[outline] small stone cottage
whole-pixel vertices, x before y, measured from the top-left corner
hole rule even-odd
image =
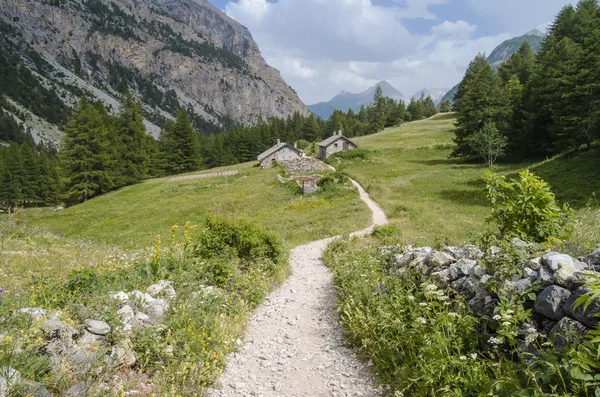
[[[292,160],[303,157],[304,153],[296,147],[288,144],[284,142],[282,143],[278,138],[277,144],[269,149],[258,156],[258,160],[260,164],[261,168],[271,168],[274,162],[281,163],[286,163]]]
[[[318,158],[324,160],[333,154],[338,152],[356,149],[357,145],[353,142],[347,138],[342,135],[342,130],[336,132],[330,137],[318,144],[319,148],[320,148]]]

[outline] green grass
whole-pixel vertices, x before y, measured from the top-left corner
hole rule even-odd
[[[486,228],[485,219],[490,214],[490,207],[483,193],[483,178],[487,169],[484,164],[474,164],[449,158],[453,144],[455,115],[445,113],[426,120],[409,123],[397,128],[388,129],[378,134],[357,138],[356,142],[365,153],[365,158],[330,160],[331,164],[342,169],[364,186],[375,201],[379,203],[388,216],[392,224],[399,227],[408,242],[436,243],[464,243]],[[595,174],[600,167],[600,154],[595,150],[575,156],[561,156],[540,163],[528,162],[513,164],[499,163],[494,166],[494,171],[501,174],[514,176],[519,171],[527,167],[550,183],[559,200],[571,203],[577,210],[578,217],[592,233],[594,239],[600,240],[600,226],[589,219],[597,219],[598,201],[593,197],[600,194],[600,181]],[[590,201],[591,209],[585,205]]]
[[[168,182],[167,178],[151,180],[95,198],[85,203],[57,212],[46,208],[26,210],[23,217],[26,222],[54,231],[59,231],[69,236],[82,237],[109,244],[127,248],[151,246],[157,234],[167,235],[172,225],[181,225],[188,221],[198,222],[208,215],[214,215],[234,220],[242,218],[255,222],[259,226],[276,234],[288,248],[317,239],[348,233],[368,226],[370,219],[370,211],[360,200],[355,190],[338,185],[311,196],[302,197],[288,187],[279,183],[276,178],[279,169],[262,170],[255,167],[253,162],[208,171],[213,172],[236,169],[240,172],[235,176]]]

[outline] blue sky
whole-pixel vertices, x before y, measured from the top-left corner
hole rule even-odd
[[[302,100],[308,104],[325,101],[341,91],[359,92],[382,80],[387,80],[408,97],[423,88],[450,88],[460,80],[469,62],[480,52],[488,53],[505,39],[521,35],[535,28],[543,30],[561,8],[575,1],[561,0],[208,0],[214,5],[249,29],[268,63],[281,71],[283,77],[299,94]]]

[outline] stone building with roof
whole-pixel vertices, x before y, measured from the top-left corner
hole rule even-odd
[[[296,147],[283,142],[278,139],[277,144],[269,149],[258,156],[258,160],[260,164],[261,168],[271,168],[275,162],[280,163],[286,163],[292,160],[303,157],[304,153]]]
[[[319,148],[319,152],[318,159],[324,160],[333,154],[338,152],[356,149],[357,145],[349,139],[342,135],[342,130],[336,132],[330,137],[318,144]]]

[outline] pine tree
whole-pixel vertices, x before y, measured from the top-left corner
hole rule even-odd
[[[135,101],[129,92],[126,92],[123,97],[120,112],[115,121],[115,128],[117,135],[117,139],[120,151],[117,161],[117,168],[119,171],[119,176],[116,182],[117,186],[124,186],[140,182],[148,175],[148,156],[145,145],[146,128],[143,122],[143,115],[141,105]]]
[[[62,149],[60,153],[62,168],[66,177],[65,198],[68,205],[80,203],[100,194],[110,191],[115,187],[110,174],[110,158],[108,133],[101,113],[84,99],[80,103],[65,127],[65,132]]]
[[[386,101],[383,95],[381,87],[377,86],[374,95],[372,105],[370,106],[369,125],[369,133],[375,133],[381,131],[385,128],[386,115],[385,113],[386,105]]]
[[[471,136],[482,129],[488,122],[493,122],[502,133],[508,125],[506,121],[510,112],[506,94],[497,75],[487,61],[484,55],[479,54],[470,64],[454,98],[454,104],[457,115],[457,125],[455,142],[456,146],[452,154],[453,157],[470,157],[476,154],[472,149],[469,142]]]
[[[450,100],[446,99],[440,102],[439,108],[441,113],[447,113],[452,111],[452,103]]]
[[[169,121],[166,123],[160,138],[161,148],[166,164],[166,170],[168,174],[174,174],[192,171],[198,169],[202,163],[198,138],[187,113],[184,109],[180,109],[175,122]]]
[[[437,114],[438,110],[437,107],[431,97],[432,96],[427,96],[423,102],[424,108],[424,114],[426,118],[432,117],[433,115]]]

